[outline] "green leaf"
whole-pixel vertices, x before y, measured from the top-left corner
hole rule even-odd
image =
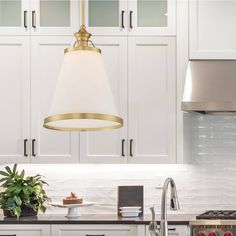
[[[14,199],[17,205],[20,206],[21,206],[22,202],[20,198],[21,197],[15,196],[14,195]]]
[[[1,178],[0,181],[1,182],[3,182],[10,179],[9,177],[3,177],[5,178]]]
[[[20,178],[23,179],[25,174],[25,173],[24,169],[23,169],[20,175]]]
[[[0,170],[0,175],[6,176],[10,176],[7,172],[1,171]]]
[[[16,174],[17,164],[14,164],[13,169],[13,175],[15,175]]]
[[[12,175],[13,174],[9,166],[6,166],[5,168],[10,175]]]

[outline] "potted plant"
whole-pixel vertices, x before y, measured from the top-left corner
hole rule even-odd
[[[3,188],[3,192],[0,193],[0,207],[3,209],[4,215],[8,217],[15,216],[18,218],[21,216],[36,216],[39,211],[45,212],[47,208],[43,205],[49,199],[47,196],[43,187],[47,182],[43,181],[41,175],[30,176],[26,177],[24,169],[19,173],[17,170],[17,165],[15,164],[12,169],[8,166],[4,167],[6,171],[0,171],[0,175],[4,176],[0,180],[1,185]]]

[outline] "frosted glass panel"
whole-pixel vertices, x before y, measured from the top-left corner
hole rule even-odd
[[[114,27],[119,26],[119,0],[89,0],[89,26],[94,27]]]
[[[137,4],[138,12],[138,26],[141,27],[167,27],[167,0],[151,0],[153,1],[147,0],[138,0],[138,6]]]
[[[21,1],[19,0],[0,0],[0,26],[3,27],[14,27],[21,26],[21,11],[22,13],[21,6]]]
[[[70,26],[70,0],[41,0],[40,3],[40,26],[43,27],[66,27]]]

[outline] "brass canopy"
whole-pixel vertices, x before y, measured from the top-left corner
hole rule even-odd
[[[85,50],[94,51],[101,53],[101,51],[98,47],[97,49],[92,42],[92,41],[89,40],[92,35],[92,34],[87,31],[85,25],[81,25],[80,30],[73,35],[76,37],[76,41],[73,47],[65,49],[65,53],[73,51],[81,50]]]

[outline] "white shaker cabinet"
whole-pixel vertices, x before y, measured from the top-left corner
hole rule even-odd
[[[13,162],[26,163],[30,162],[30,95],[30,49],[29,45],[30,41],[28,37],[12,37],[4,36],[0,38],[0,69],[1,73],[0,78],[0,102],[1,118],[0,127],[1,131],[0,140],[0,163],[9,163]]]
[[[45,117],[47,117],[57,81],[59,76],[60,68],[64,54],[64,48],[70,47],[73,42],[73,37],[65,36],[58,37],[53,36],[49,37],[32,37],[31,42],[31,125],[32,159],[32,163],[78,163],[79,157],[79,136],[78,132],[65,132],[49,130],[43,127],[43,121]]]
[[[125,124],[123,128],[111,131],[97,132],[81,133],[80,152],[81,163],[176,163],[176,101],[175,44],[175,38],[163,37],[128,37],[128,48],[126,38],[113,37],[109,38],[100,37],[95,39],[96,46],[103,48],[102,51],[111,84],[119,112],[124,119]]]
[[[78,163],[79,159],[79,133],[75,133],[54,131],[43,128],[43,119],[47,116],[63,58],[64,48],[70,46],[73,41],[72,37],[67,36],[55,37],[31,37],[31,41],[29,36],[0,36],[0,69],[1,73],[0,80],[0,92],[1,100],[0,104],[1,116],[1,121],[0,126],[2,134],[0,137],[0,163]]]
[[[128,74],[128,86],[129,90],[128,105],[128,120],[129,154],[128,163],[176,163],[176,92],[175,53],[175,38],[161,37],[151,37],[147,38],[141,37],[133,37],[129,39],[128,63],[129,67]]]
[[[79,24],[79,0],[62,0],[58,1],[46,0],[16,0],[18,1],[0,0],[0,35],[71,35],[78,30]]]
[[[236,59],[236,23],[235,25],[236,17],[236,1],[226,0],[190,0],[189,3],[190,5],[189,10],[189,34],[190,56],[189,54],[190,59]]]
[[[13,236],[50,236],[50,225],[46,225],[34,224],[36,225],[30,224],[1,224],[0,229],[0,235],[8,236],[6,235]]]
[[[93,32],[94,35],[137,35],[175,35],[176,21],[176,0],[153,0],[149,1],[141,0],[110,0],[106,1],[90,0],[86,0],[86,24],[90,32]]]

